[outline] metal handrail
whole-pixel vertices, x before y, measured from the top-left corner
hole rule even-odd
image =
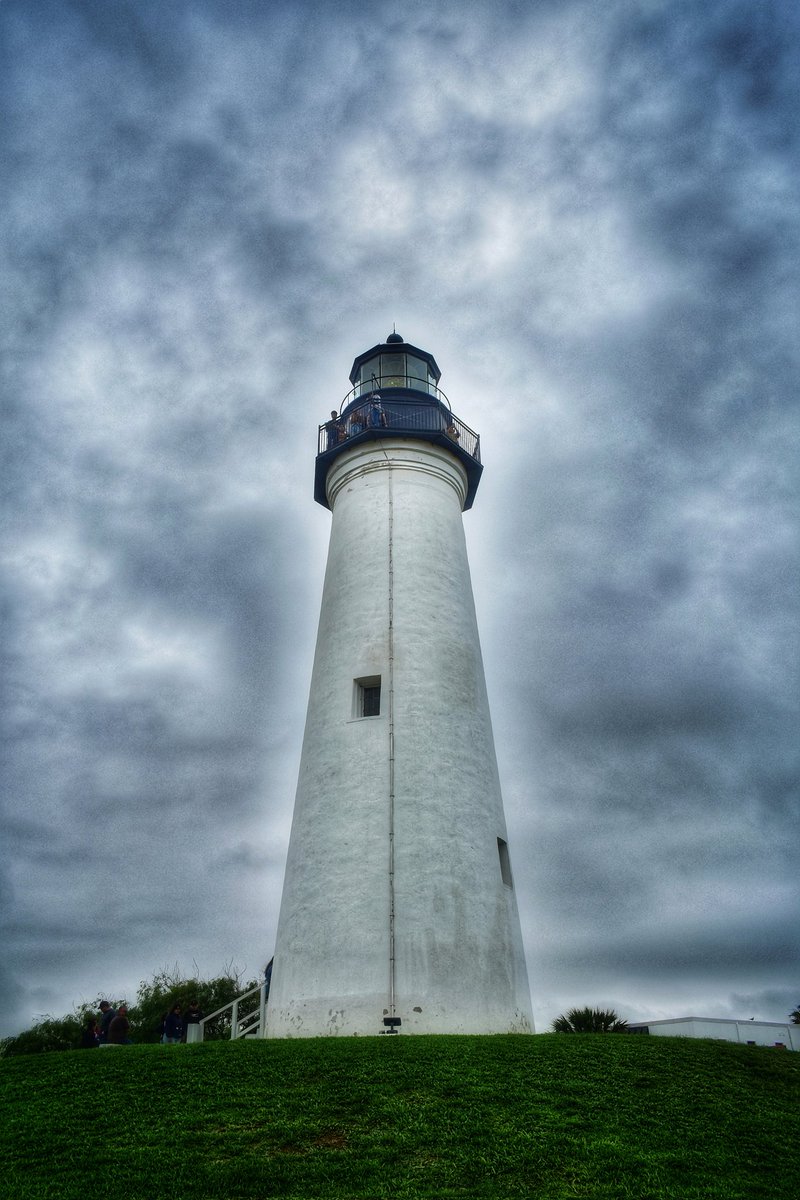
[[[213,1020],[231,1010],[231,1041],[249,1035],[264,1036],[266,1025],[266,998],[267,986],[265,982],[250,989],[211,1014],[201,1019],[199,1023],[201,1031],[202,1042],[206,1023]],[[245,1015],[240,1021],[238,1015],[239,1003],[256,993],[260,993],[260,1001],[258,1009]]]
[[[374,392],[383,389],[396,388],[419,392],[432,397],[450,409],[450,403],[446,394],[433,383],[421,377],[394,373],[389,375],[383,375],[379,377],[373,374],[369,381],[362,381],[356,384],[344,398],[339,408],[340,413],[357,399],[366,398]]]

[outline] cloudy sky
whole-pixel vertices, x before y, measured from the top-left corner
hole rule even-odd
[[[393,329],[436,355],[454,411],[482,435],[484,480],[465,520],[537,1025],[575,1004],[613,1005],[630,1020],[692,1014],[782,1020],[799,1001],[797,539],[800,12],[793,0],[664,0],[320,3],[241,0],[6,0],[0,6],[0,170],[2,391],[4,400],[2,912],[1,1033],[104,993],[133,999],[138,981],[167,965],[216,975],[229,965],[255,975],[272,953],[331,516],[311,499],[317,425],[348,391],[351,361]]]

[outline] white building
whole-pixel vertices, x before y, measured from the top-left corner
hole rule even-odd
[[[482,471],[478,437],[454,415],[438,384],[440,373],[432,355],[408,344],[396,333],[356,359],[350,376],[353,387],[333,419],[320,428],[314,497],[332,511],[331,536],[267,1014],[267,1037],[446,1032],[532,1032],[531,1007],[461,513],[471,506]]]
[[[646,1022],[628,1023],[628,1031],[656,1036],[666,1036],[719,1039],[751,1045],[782,1047],[800,1051],[800,1026],[789,1023],[714,1018],[683,1017]]]

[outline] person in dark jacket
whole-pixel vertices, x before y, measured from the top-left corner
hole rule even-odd
[[[183,1018],[183,1039],[185,1042],[202,1040],[199,1033],[189,1034],[189,1026],[198,1026],[204,1015],[200,1008],[198,1001],[194,997],[190,1001]]]
[[[82,1032],[81,1041],[81,1048],[98,1048],[100,1044],[100,1036],[98,1023],[93,1013],[86,1016],[85,1026]]]
[[[130,1039],[128,1035],[130,1028],[130,1023],[127,1016],[127,1005],[121,1004],[118,1009],[116,1014],[109,1024],[108,1033],[108,1045],[123,1045],[130,1044]]]
[[[164,1032],[162,1038],[162,1044],[180,1044],[183,1034],[183,1023],[181,1005],[176,1002],[166,1016],[164,1024]]]
[[[106,1044],[108,1041],[108,1033],[110,1024],[117,1014],[117,1010],[113,1008],[108,1001],[102,1000],[99,1006],[101,1015],[99,1029],[99,1036],[100,1044]]]
[[[326,424],[327,442],[327,448],[329,449],[345,439],[346,432],[344,423],[335,410],[331,411],[331,421]]]
[[[382,408],[379,395],[373,395],[369,411],[369,423],[372,428],[387,427],[387,419],[386,414]]]

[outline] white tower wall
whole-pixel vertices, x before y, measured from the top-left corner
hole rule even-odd
[[[467,488],[466,473],[455,455],[434,444],[386,436],[340,453],[326,478],[332,529],[268,1009],[267,1032],[272,1037],[382,1033],[384,1016],[399,1016],[402,1032],[526,1032],[532,1029],[530,1000],[514,890],[498,844],[507,840],[461,514]],[[357,680],[381,678],[380,716],[357,716]]]

